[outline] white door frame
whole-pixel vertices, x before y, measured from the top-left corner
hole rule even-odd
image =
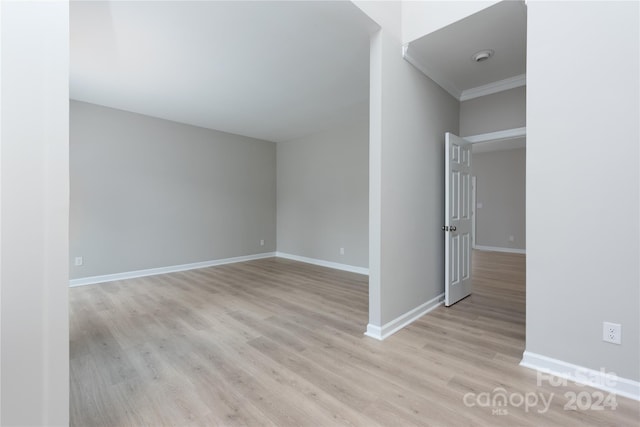
[[[464,139],[473,144],[477,143],[498,141],[499,140],[506,140],[519,138],[526,137],[526,127],[522,127],[520,128],[516,128],[504,130],[488,133],[480,134],[464,137]]]
[[[471,181],[472,179],[471,189],[472,195],[471,193],[472,200],[471,205],[472,227],[472,233],[471,237],[472,241],[472,249],[475,249],[476,245],[476,210],[477,206],[476,195],[476,182],[477,184],[476,176],[472,174]]]

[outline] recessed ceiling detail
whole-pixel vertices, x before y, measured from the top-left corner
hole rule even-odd
[[[70,7],[70,98],[78,100],[198,126],[273,141],[286,141],[325,129],[348,117],[367,117],[369,90],[369,38],[378,27],[352,2],[288,2],[268,1],[208,2],[72,1]]]
[[[479,12],[409,43],[403,47],[403,54],[406,59],[456,98],[460,100],[464,93],[484,93],[474,89],[482,87],[490,87],[494,90],[502,88],[495,82],[504,81],[512,84],[517,81],[523,83],[526,70],[526,5],[519,1],[503,1]],[[503,90],[514,87],[506,85]]]

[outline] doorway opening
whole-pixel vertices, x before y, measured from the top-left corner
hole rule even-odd
[[[472,189],[473,244],[472,271],[473,278],[471,292],[477,294],[494,313],[499,312],[514,324],[524,321],[526,312],[526,136],[511,139],[474,143],[472,147],[473,180]]]
[[[463,276],[465,260],[469,259],[470,298],[463,291],[461,303],[455,304],[456,297],[449,301],[445,290],[445,300],[450,314],[461,319],[476,315],[496,321],[487,323],[487,328],[500,328],[518,336],[523,351],[525,342],[525,308],[526,238],[525,234],[526,118],[526,70],[527,8],[523,1],[502,1],[405,45],[404,54],[407,60],[460,101],[460,120],[457,134],[473,146],[469,171],[471,195],[459,200],[460,207],[466,203],[470,205],[471,223],[470,256],[458,247],[457,272],[449,265],[445,265],[445,288],[449,285],[448,279]],[[453,224],[454,230],[445,230],[444,242],[445,257],[456,258],[448,251],[456,248],[453,233],[462,235],[458,224]],[[445,200],[445,228],[451,225],[449,200]],[[463,192],[463,175],[461,171],[458,192]],[[477,53],[490,52],[479,62]],[[456,243],[461,246],[464,239],[460,237]],[[444,170],[445,179],[452,179]],[[450,166],[447,159],[445,169]]]
[[[525,182],[526,174],[526,140],[524,128],[520,131],[507,131],[524,135],[500,140],[493,139],[491,134],[461,138],[446,134],[446,152],[451,154],[446,157],[445,218],[445,301],[447,316],[452,325],[461,324],[471,321],[483,336],[482,347],[489,352],[495,341],[508,340],[510,345],[501,349],[499,353],[519,359],[525,348],[526,300],[525,212],[526,194]],[[455,152],[462,152],[466,150],[470,153],[467,161],[463,155],[455,156]]]
[[[445,137],[445,224],[443,228],[445,235],[445,306],[451,306],[471,294],[475,270],[472,260],[478,257],[477,253],[482,252],[517,255],[513,256],[502,255],[501,258],[511,258],[514,263],[521,263],[523,279],[526,243],[526,128],[520,128],[462,138],[448,133]],[[499,256],[486,254],[477,259],[486,260]]]

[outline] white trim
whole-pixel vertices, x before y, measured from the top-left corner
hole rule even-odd
[[[444,292],[434,298],[398,317],[382,326],[382,327],[370,324],[367,325],[367,330],[365,333],[366,336],[379,340],[383,340],[431,311],[444,303]]]
[[[381,225],[382,187],[382,105],[383,101],[382,84],[382,41],[381,30],[379,30],[371,37],[370,50],[370,76],[369,80],[370,86],[369,150],[369,219],[368,223],[369,237],[368,265],[369,269],[368,286],[368,324],[374,324],[381,323],[381,264],[381,247],[382,233]]]
[[[480,245],[476,245],[472,248],[474,249],[482,251],[503,252],[507,253],[526,254],[526,250],[524,249],[511,248],[497,247]]]
[[[271,258],[276,256],[275,252],[266,253],[222,259],[193,263],[163,267],[141,270],[82,278],[70,280],[68,285],[71,287],[87,285],[149,276],[170,273],[221,265],[248,261],[266,258]]]
[[[382,328],[378,326],[372,325],[370,322],[367,326],[367,331],[363,334],[366,336],[379,340],[383,340],[382,333]]]
[[[608,383],[612,381],[608,376],[614,374],[611,372],[607,372],[603,370],[597,371],[570,363],[531,352],[525,351],[520,365],[521,366],[566,379],[576,383],[590,386],[602,390],[635,400],[640,401],[640,382],[629,379],[616,377],[613,385]]]
[[[448,78],[419,60],[410,53],[410,42],[402,46],[402,57],[426,76],[432,80],[456,99],[459,100],[462,93]]]
[[[461,101],[465,101],[483,96],[500,92],[526,85],[526,73],[513,77],[494,82],[473,88],[463,90],[458,98]]]
[[[480,86],[463,90],[460,89],[447,77],[436,69],[429,66],[412,54],[411,43],[407,43],[402,46],[402,57],[417,69],[436,83],[456,99],[461,102],[480,97],[527,85],[526,84],[526,74],[523,74],[493,82]]]
[[[493,141],[513,139],[524,137],[526,137],[526,127],[519,128],[515,128],[488,133],[469,136],[462,138],[473,144],[478,143]]]
[[[0,336],[0,380],[2,377],[2,340]],[[0,385],[0,421],[2,418],[1,416],[2,412],[2,394],[1,390],[2,388]],[[2,202],[3,198],[0,196],[0,225],[2,222]],[[0,282],[0,307],[2,307],[2,293],[1,291],[2,287]],[[0,265],[2,262],[2,246],[0,243]],[[0,22],[2,22],[2,4],[0,4]],[[0,143],[0,164],[2,164],[1,160],[2,158],[2,146]],[[0,72],[2,69],[2,56],[0,53]],[[0,31],[0,47],[2,44],[2,31]],[[0,99],[2,99],[2,86],[0,83]],[[16,32],[12,30],[11,35],[12,38],[16,36]],[[2,106],[0,101],[0,117],[2,117]],[[0,331],[2,330],[1,323],[2,316],[0,314]],[[0,173],[0,188],[4,188],[1,184],[2,181]],[[68,156],[68,149],[67,154]],[[68,218],[68,212],[67,215]]]
[[[317,259],[300,256],[281,252],[276,252],[274,256],[281,258],[307,263],[330,268],[366,275],[369,275],[369,269],[367,268],[338,263]]]
[[[472,214],[472,248],[475,248],[476,244],[477,222],[477,176],[472,174],[472,200],[471,204]]]
[[[279,252],[268,252],[259,254],[222,259],[194,263],[147,269],[127,272],[73,279],[69,281],[69,286],[73,287],[135,278],[203,268],[266,258],[278,257],[308,263],[325,267],[367,275],[369,274],[369,270],[365,268],[315,259]]]

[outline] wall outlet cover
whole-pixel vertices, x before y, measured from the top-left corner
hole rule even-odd
[[[621,324],[614,323],[608,322],[603,322],[603,341],[608,342],[615,344],[621,344]]]

